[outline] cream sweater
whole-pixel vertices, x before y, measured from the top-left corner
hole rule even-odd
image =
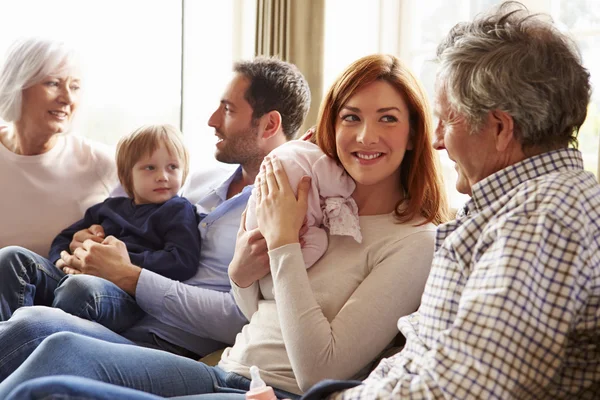
[[[93,143],[75,135],[61,135],[56,144],[51,150],[41,155],[27,156],[18,155],[10,151],[0,143],[0,183],[2,187],[0,194],[0,248],[11,245],[19,245],[46,257],[53,239],[62,230],[83,217],[85,210],[91,206],[104,200],[117,184],[116,169],[113,152],[106,146]]]
[[[261,375],[268,385],[287,391],[300,394],[322,379],[348,379],[356,377],[389,345],[398,332],[396,324],[399,318],[417,310],[429,271],[434,249],[435,227],[431,224],[414,227],[421,219],[405,224],[397,224],[392,214],[359,217],[363,238],[362,245],[349,236],[330,236],[328,249],[322,258],[309,269],[305,268],[299,244],[290,244],[270,251],[271,274],[247,288],[239,288],[232,282],[233,292],[238,305],[251,320],[237,336],[234,346],[225,350],[219,364],[222,369],[250,378],[249,367],[255,365],[259,367]],[[259,287],[265,298],[259,298]]]

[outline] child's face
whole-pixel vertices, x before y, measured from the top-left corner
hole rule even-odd
[[[174,155],[170,154],[166,146],[163,143],[150,157],[146,156],[141,158],[133,167],[133,184],[134,200],[135,204],[163,203],[175,196],[179,190],[182,184],[182,171],[180,162]]]

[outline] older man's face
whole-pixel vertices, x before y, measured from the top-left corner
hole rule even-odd
[[[457,191],[461,193],[471,195],[471,188],[476,183],[499,170],[500,161],[498,152],[496,150],[494,135],[494,125],[487,120],[478,132],[471,133],[471,128],[464,118],[452,112],[441,84],[437,81],[434,108],[434,113],[439,121],[435,129],[435,139],[433,145],[436,150],[446,150],[450,159],[454,162],[458,177],[456,184]]]

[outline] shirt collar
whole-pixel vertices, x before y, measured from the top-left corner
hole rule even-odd
[[[223,201],[227,201],[227,196],[228,190],[230,185],[234,180],[242,175],[242,169],[241,164],[234,172],[231,176],[218,186],[213,189],[214,193]]]
[[[559,149],[528,158],[501,170],[489,176],[473,185],[472,190],[472,197],[459,212],[458,216],[467,215],[474,211],[480,211],[486,208],[503,196],[524,182],[550,173],[563,172],[574,170],[583,170],[583,161],[581,152],[575,149]]]

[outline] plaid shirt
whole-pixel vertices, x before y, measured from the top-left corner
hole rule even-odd
[[[399,320],[399,328],[408,340],[402,352],[382,361],[361,386],[333,395],[337,399],[376,399],[400,398],[423,399],[474,398],[493,399],[563,399],[600,398],[600,186],[592,174],[584,171],[580,152],[573,149],[562,149],[526,159],[492,175],[473,186],[472,197],[455,220],[439,227],[436,240],[436,252],[419,311]]]

